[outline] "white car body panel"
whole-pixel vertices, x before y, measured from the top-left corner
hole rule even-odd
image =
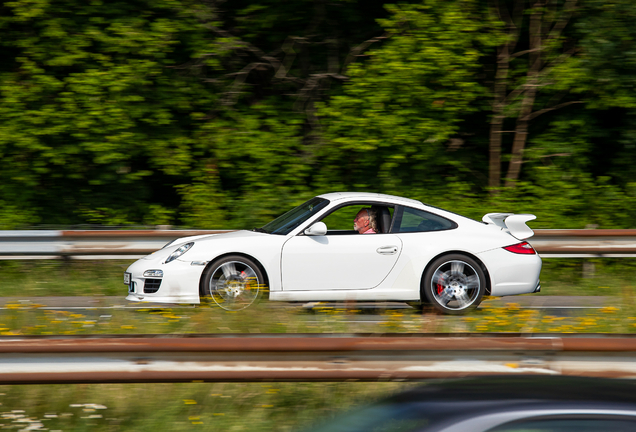
[[[132,301],[149,301],[163,303],[181,303],[200,304],[199,291],[199,282],[204,266],[192,266],[190,262],[185,262],[176,260],[168,264],[172,264],[169,271],[170,276],[163,278],[159,292],[152,294],[147,294],[140,292],[129,293],[126,299]],[[145,271],[151,269],[162,269],[161,260],[149,259],[141,259],[131,265],[126,271],[132,275],[132,281],[138,287],[143,287],[145,279],[142,276]]]
[[[519,255],[513,254],[503,249],[494,249],[477,255],[486,265],[491,276],[491,296],[505,296],[521,294],[532,292],[536,289],[542,264],[539,255]],[[519,277],[521,273],[526,277]]]
[[[282,284],[285,291],[371,289],[377,287],[390,273],[400,255],[402,243],[397,235],[381,234],[379,235],[333,236],[294,236],[285,243],[282,253]],[[328,273],[321,270],[329,269]]]
[[[532,230],[524,224],[534,215],[514,215],[507,213],[492,213],[485,216],[483,223],[409,199],[382,194],[345,192],[325,194],[318,197],[329,200],[328,204],[285,235],[246,231],[181,238],[162,249],[137,261],[128,268],[137,289],[128,295],[127,300],[199,304],[199,287],[207,265],[219,257],[235,254],[247,256],[261,266],[267,278],[270,300],[285,301],[393,300],[402,301],[415,301],[420,299],[420,285],[428,264],[442,254],[459,253],[471,256],[483,263],[492,296],[501,296],[535,292],[538,287],[541,261],[538,255],[517,254],[504,250],[503,247],[518,244],[520,239],[532,236]],[[403,206],[428,212],[455,222],[457,228],[433,231],[359,235],[304,235],[303,231],[338,207],[349,204]],[[151,269],[163,270],[161,288],[155,293],[143,293],[144,271]],[[165,261],[178,247],[190,242],[195,243],[188,251],[167,265]]]

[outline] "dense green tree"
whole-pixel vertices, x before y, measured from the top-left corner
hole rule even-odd
[[[497,192],[501,179],[501,158],[504,134],[510,134],[513,138],[509,163],[505,176],[505,187],[514,187],[519,178],[530,131],[530,123],[540,115],[583,101],[579,100],[565,100],[570,89],[561,85],[562,94],[556,94],[551,90],[560,77],[555,71],[559,65],[566,61],[577,51],[578,47],[568,46],[564,33],[574,13],[577,0],[569,0],[562,2],[555,0],[496,0],[493,8],[498,18],[505,23],[505,37],[497,49],[496,68],[493,89],[494,98],[490,126],[489,151],[489,186],[493,192]],[[506,118],[515,118],[515,124],[510,131],[505,131]],[[536,108],[541,96],[541,94],[549,93],[541,108]],[[527,32],[527,37],[520,44],[524,32]]]
[[[486,97],[487,89],[478,78],[483,71],[482,56],[497,43],[497,22],[491,20],[487,9],[481,8],[479,2],[468,0],[447,1],[425,0],[422,4],[390,6],[391,16],[381,22],[389,35],[383,46],[367,52],[368,60],[350,65],[347,74],[352,80],[344,85],[343,92],[332,97],[328,104],[321,105],[322,122],[325,126],[325,143],[322,149],[324,163],[331,171],[321,179],[325,186],[338,179],[338,187],[380,190],[395,193],[425,194],[435,192],[474,175],[469,160],[462,159],[464,135],[471,128],[464,123],[470,114],[479,108],[474,101]]]
[[[173,1],[80,2],[59,0],[37,2],[18,0],[3,3],[3,17],[0,24],[3,65],[0,70],[0,127],[1,199],[33,213],[30,223],[78,223],[130,224],[149,218],[148,203],[174,204],[178,202],[158,198],[163,194],[177,195],[164,186],[167,177],[182,175],[191,162],[192,112],[215,101],[213,93],[203,90],[200,82],[174,68],[195,49],[190,28],[193,24]]]
[[[206,228],[255,227],[312,195],[335,190],[366,190],[410,196],[478,218],[488,210],[537,213],[537,227],[632,227],[636,211],[636,187],[633,178],[636,143],[635,112],[636,12],[628,0],[419,0],[391,4],[378,0],[301,0],[292,3],[267,0],[183,0],[133,1],[17,0],[0,3],[0,229],[51,224],[155,225],[168,224]]]
[[[386,14],[381,1],[332,1],[308,0],[286,3],[263,0],[255,2],[224,2],[201,7],[196,15],[200,24],[216,41],[211,52],[201,51],[184,67],[197,72],[204,61],[212,56],[218,59],[220,67],[208,69],[205,75],[199,74],[204,83],[213,83],[218,90],[219,102],[210,106],[198,125],[196,143],[192,151],[196,156],[190,173],[193,183],[181,185],[179,189],[183,200],[183,223],[196,226],[225,223],[232,227],[247,227],[259,225],[313,195],[320,187],[316,181],[324,167],[320,155],[324,141],[322,129],[316,113],[316,103],[324,100],[347,79],[343,72],[366,48],[382,41],[383,29],[374,19]],[[330,178],[323,190],[333,190],[335,178]],[[224,215],[223,220],[211,213]]]

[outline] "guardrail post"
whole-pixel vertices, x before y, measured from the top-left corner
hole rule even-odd
[[[582,269],[582,277],[587,279],[592,278],[595,276],[595,263],[590,260],[592,259],[584,259]]]

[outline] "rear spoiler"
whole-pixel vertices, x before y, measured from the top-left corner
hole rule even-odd
[[[482,221],[488,224],[493,224],[498,226],[520,240],[522,240],[533,236],[534,234],[533,230],[526,225],[527,222],[536,219],[536,215],[528,214],[496,213],[490,213],[483,216]]]

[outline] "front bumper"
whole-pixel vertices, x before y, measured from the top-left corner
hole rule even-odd
[[[141,259],[132,264],[126,271],[130,276],[129,290],[126,300],[139,302],[176,303],[200,304],[199,290],[199,282],[205,265],[194,265],[189,261],[175,260],[165,265],[159,259],[150,259]],[[144,277],[144,273],[148,270],[163,270],[163,277]]]

